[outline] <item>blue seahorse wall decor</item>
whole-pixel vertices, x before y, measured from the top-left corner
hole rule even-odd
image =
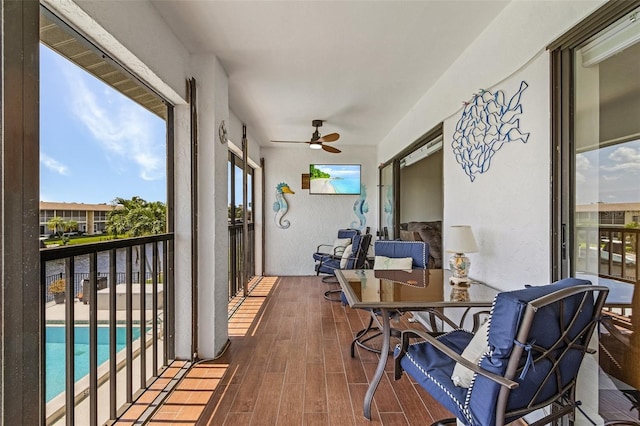
[[[366,224],[366,218],[365,214],[368,213],[368,204],[366,200],[366,186],[363,184],[361,184],[361,192],[359,197],[354,204],[353,208],[355,216],[359,219],[350,223],[350,228],[357,229],[361,231],[365,228]]]
[[[393,189],[392,185],[387,187],[387,192],[383,207],[384,212],[386,215],[386,224],[389,229],[393,229]]]
[[[290,223],[287,219],[283,220],[283,216],[287,213],[288,209],[288,204],[283,194],[294,194],[296,193],[289,188],[289,185],[283,182],[277,185],[275,194],[276,196],[276,201],[274,202],[273,209],[275,212],[275,224],[280,228],[285,229],[290,227]]]
[[[521,96],[528,86],[526,82],[522,81],[519,89],[507,102],[503,91],[499,90],[495,92],[481,90],[465,106],[461,116],[456,125],[451,146],[456,160],[473,183],[477,174],[486,172],[489,168],[492,159],[496,152],[502,148],[505,143],[516,141],[527,142],[529,137],[529,133],[522,133],[520,129],[520,122],[519,117],[522,113]]]

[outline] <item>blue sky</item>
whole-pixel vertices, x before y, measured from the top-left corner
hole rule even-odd
[[[166,201],[166,150],[165,121],[119,93],[59,55],[41,44],[40,49],[40,197],[41,201],[100,203],[109,203],[117,197],[128,198],[139,196],[149,201]]]

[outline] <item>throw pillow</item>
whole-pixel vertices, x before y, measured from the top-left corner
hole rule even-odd
[[[375,256],[374,263],[374,269],[404,270],[408,270],[412,269],[413,261],[412,257],[402,258],[391,258],[383,256]]]
[[[351,244],[351,239],[349,238],[339,238],[334,241],[334,242],[332,250],[332,254],[336,256],[342,256],[343,253],[345,248],[350,244]]]
[[[488,339],[489,321],[487,321],[481,325],[470,342],[462,353],[461,356],[466,359],[477,365],[483,356],[488,350]],[[466,367],[456,362],[451,378],[454,384],[459,387],[469,388],[474,375],[474,372]]]
[[[349,244],[344,250],[340,263],[340,267],[341,269],[345,269],[349,260],[349,259],[352,255],[352,248],[353,250],[352,244]]]

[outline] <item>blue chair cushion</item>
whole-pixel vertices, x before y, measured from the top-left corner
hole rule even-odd
[[[492,355],[483,359],[480,364],[482,368],[503,376],[527,303],[561,289],[581,285],[591,285],[589,281],[572,278],[567,278],[553,284],[497,294],[491,314],[489,333],[489,345]],[[538,346],[548,348],[558,339],[561,333],[559,327],[561,314],[558,303],[543,307],[537,312],[526,342],[520,343],[534,343]],[[530,367],[524,379],[516,378],[520,386],[510,392],[506,411],[518,408],[529,402],[538,389],[540,384],[551,368],[550,362],[544,359]],[[500,386],[484,377],[478,376],[468,391],[482,395],[482,398],[470,398],[469,412],[479,424],[493,424],[495,420],[495,410],[486,410],[487,401],[496,400]],[[582,354],[576,350],[566,356],[561,363],[561,370],[564,378],[561,385],[564,386],[575,374],[580,365]],[[582,296],[575,296],[565,300],[562,323],[567,326],[575,311]],[[592,309],[584,309],[578,314],[578,319],[571,329],[576,332],[570,333],[570,337],[575,337],[576,333],[583,328],[592,316]],[[543,401],[556,393],[556,383],[552,379],[537,397],[537,401]],[[589,294],[586,308],[593,308],[592,294]],[[523,356],[520,361],[520,368],[526,363],[527,353],[523,351]],[[533,351],[534,358],[537,351]]]
[[[406,354],[401,360],[401,367],[422,387],[447,409],[459,418],[464,418],[464,408],[467,389],[452,385],[451,378],[455,364],[451,359],[428,343],[417,343],[409,346]],[[455,330],[449,333],[439,336],[437,339],[458,353],[462,353],[474,335],[464,330]],[[394,349],[394,355],[398,356],[399,346]]]
[[[326,254],[326,256],[317,266],[317,272],[327,274],[334,275],[336,269],[340,269],[340,258],[333,257]]]
[[[456,362],[425,342],[410,345],[406,354],[401,360],[402,367],[441,403],[459,418],[472,425],[495,425],[495,411],[500,385],[480,375],[476,375],[468,389],[455,386],[450,378]],[[480,367],[499,375],[504,375],[527,304],[536,299],[561,289],[579,285],[589,285],[590,281],[568,278],[550,285],[500,293],[496,296],[491,312],[488,338],[489,352],[480,360]],[[548,305],[538,310],[530,330],[527,342],[548,349],[562,335],[559,324],[561,313],[563,325],[568,325],[578,307],[581,295],[566,298],[562,312],[557,304]],[[519,408],[527,404],[538,390],[541,382],[550,370],[550,362],[542,358],[530,368],[525,376],[514,378],[520,385],[510,392],[507,404],[507,412]],[[565,356],[561,362],[562,386],[574,377],[583,356],[579,350]],[[460,329],[437,338],[460,354],[471,339],[472,334]],[[581,310],[569,333],[571,338],[588,323],[592,315],[593,302],[591,292],[585,309]],[[549,380],[536,400],[543,401],[556,393],[556,380]],[[521,368],[525,365],[528,353],[524,351],[520,361]],[[506,419],[511,422],[518,417]],[[534,360],[537,352],[533,349]]]
[[[429,246],[425,243],[421,241],[408,241],[386,240],[380,240],[375,242],[375,254],[378,256],[383,256],[391,258],[401,258],[412,257],[413,261],[412,267],[415,269],[423,269],[427,267],[427,265],[429,254]]]
[[[360,234],[360,231],[356,229],[340,229],[338,232],[338,237],[336,238],[348,238],[353,239],[355,236]]]

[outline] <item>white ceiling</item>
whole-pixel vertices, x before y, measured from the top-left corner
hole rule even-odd
[[[320,130],[322,134],[337,132],[342,136],[333,146],[358,145],[376,145],[411,108],[506,5],[505,1],[203,1],[150,0],[173,31],[191,53],[213,53],[218,57],[229,77],[229,106],[246,125],[261,145],[270,145],[269,140],[309,140],[313,131],[312,119],[327,120]]]

